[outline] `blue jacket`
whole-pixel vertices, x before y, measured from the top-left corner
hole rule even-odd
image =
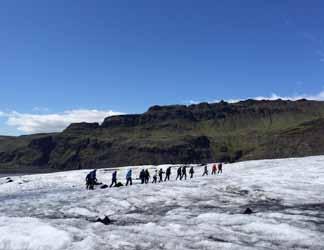
[[[127,172],[126,177],[127,179],[132,177],[132,170],[131,169]]]

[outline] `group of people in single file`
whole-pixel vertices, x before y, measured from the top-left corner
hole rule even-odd
[[[154,170],[152,177],[152,183],[163,182],[170,181],[171,171],[171,165],[165,171],[161,168],[158,170]],[[194,166],[189,167],[185,165],[178,167],[177,172],[176,180],[187,180],[187,168],[189,168],[190,179],[194,177]],[[96,177],[96,169],[87,174],[86,179],[86,185],[87,189],[94,189],[94,185],[99,184]],[[139,174],[138,178],[141,182],[141,184],[147,184],[150,182],[151,176],[149,169],[142,169]],[[117,170],[112,171],[112,180],[110,186],[111,187],[121,186],[124,185],[117,181]],[[212,165],[211,174],[214,175],[222,173],[222,163],[215,164]],[[132,185],[133,181],[132,175],[133,177],[132,169],[128,169],[126,176],[126,181],[125,186]],[[204,164],[204,170],[202,176],[209,175],[208,164]]]

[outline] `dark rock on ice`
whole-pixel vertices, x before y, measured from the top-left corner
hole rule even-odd
[[[99,222],[105,225],[107,225],[111,224],[111,220],[107,217],[109,216],[105,216],[103,219],[99,218],[95,221],[98,222]]]
[[[119,182],[114,186],[116,187],[120,187],[125,186],[120,182]]]
[[[248,208],[247,207],[243,214],[252,214],[253,213],[252,209]]]

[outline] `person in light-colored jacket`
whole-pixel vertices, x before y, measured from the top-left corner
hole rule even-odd
[[[126,175],[126,186],[128,186],[128,184],[132,185],[132,169],[129,169]]]

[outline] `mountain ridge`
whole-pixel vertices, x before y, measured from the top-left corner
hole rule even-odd
[[[297,101],[269,100],[250,100],[233,103],[222,101],[218,103],[204,103],[189,105],[152,106],[142,114],[132,114],[107,117],[102,123],[73,123],[60,133],[38,134],[15,137],[0,137],[0,172],[12,171],[16,172],[68,170],[72,169],[114,167],[125,165],[159,164],[170,163],[196,163],[220,161],[231,162],[241,160],[292,157],[324,154],[324,140],[318,135],[324,131],[324,102],[301,99]]]

